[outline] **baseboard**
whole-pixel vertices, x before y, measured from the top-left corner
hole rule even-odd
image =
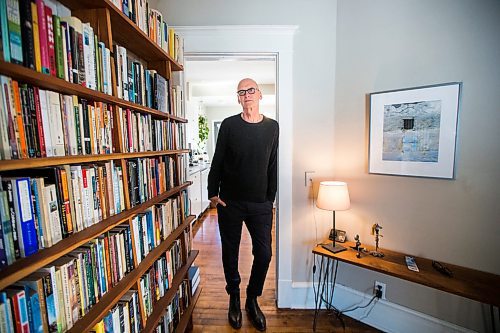
[[[475,331],[439,319],[413,310],[384,300],[376,300],[375,305],[371,305],[364,309],[358,309],[344,314],[348,316],[385,332],[389,332],[422,333],[463,332],[471,333]],[[363,305],[368,303],[373,295],[368,295],[347,287],[336,284],[333,305],[339,310],[344,311],[359,305]],[[312,287],[312,283],[304,282],[300,282],[291,284],[291,292],[293,298],[289,304],[291,308],[302,309],[314,309],[314,292]]]

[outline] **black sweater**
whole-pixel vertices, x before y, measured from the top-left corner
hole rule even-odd
[[[208,198],[219,195],[223,199],[257,202],[274,201],[277,189],[277,154],[279,131],[279,127],[277,122],[264,116],[262,121],[258,123],[249,123],[243,120],[240,114],[225,119],[222,123],[219,131],[216,148],[208,178]]]

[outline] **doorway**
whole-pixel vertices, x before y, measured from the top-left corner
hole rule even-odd
[[[199,159],[210,162],[214,153],[219,128],[222,121],[226,118],[241,112],[241,107],[238,103],[236,92],[237,85],[240,80],[248,77],[254,79],[258,84],[263,96],[260,105],[260,112],[269,118],[279,121],[277,99],[278,54],[268,53],[257,53],[253,54],[241,53],[208,54],[204,53],[186,53],[184,59],[184,83],[186,115],[188,122],[186,129],[187,142],[192,151],[195,161]],[[203,135],[200,135],[199,121],[208,123],[209,134],[205,143],[201,141]],[[273,278],[274,290],[277,290],[277,265],[273,265],[274,271],[268,273],[268,278]],[[275,213],[275,222],[273,226],[273,235],[275,235],[278,225],[278,219]],[[273,256],[277,257],[277,242],[273,241]],[[222,266],[220,273],[223,277]],[[201,190],[206,192],[206,187]]]

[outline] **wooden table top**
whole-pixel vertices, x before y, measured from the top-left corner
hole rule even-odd
[[[432,267],[432,259],[428,259],[414,256],[419,272],[415,272],[408,269],[406,265],[405,256],[411,254],[406,254],[379,248],[379,251],[383,252],[385,256],[381,258],[372,256],[368,253],[361,253],[361,258],[356,257],[357,251],[349,247],[355,246],[354,242],[345,242],[340,244],[348,249],[347,250],[334,254],[323,248],[319,245],[314,248],[312,252],[319,255],[334,259],[370,270],[375,271],[416,283],[471,299],[498,307],[500,306],[500,276],[493,274],[442,262],[440,263],[452,271],[453,276],[449,277],[440,273]],[[374,247],[366,246],[367,250],[374,250]]]

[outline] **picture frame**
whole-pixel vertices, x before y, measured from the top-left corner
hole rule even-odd
[[[369,154],[369,173],[376,174],[453,179],[455,178],[455,162],[458,118],[462,82],[452,82],[441,84],[370,93],[369,95],[370,109]]]

